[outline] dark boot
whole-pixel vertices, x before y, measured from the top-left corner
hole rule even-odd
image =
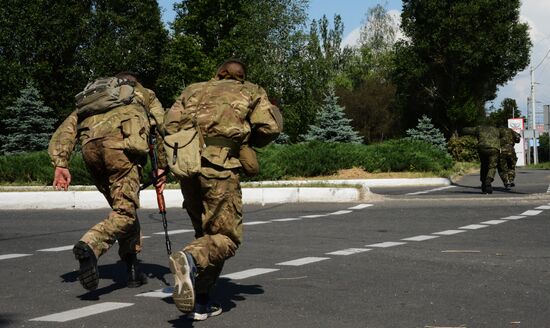
[[[75,257],[79,262],[80,266],[78,274],[78,278],[81,284],[85,289],[90,290],[94,290],[98,287],[99,279],[99,275],[97,265],[97,260],[95,255],[93,251],[89,246],[89,245],[82,241],[80,241],[75,244],[73,249],[73,253]]]
[[[147,283],[147,277],[140,269],[136,254],[129,254],[124,257],[123,261],[126,262],[127,268],[128,277],[127,286],[129,288],[136,288]]]

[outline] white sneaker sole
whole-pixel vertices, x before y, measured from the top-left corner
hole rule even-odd
[[[222,313],[222,309],[220,307],[219,309],[213,312],[209,313],[201,313],[193,312],[188,314],[187,317],[188,319],[196,321],[203,321],[210,317],[212,317],[220,315]]]
[[[187,258],[184,252],[180,251],[170,256],[170,269],[174,276],[175,281],[173,294],[172,295],[174,303],[179,310],[184,313],[189,313],[193,311],[195,303],[195,296],[192,282],[189,275],[190,270],[190,266],[187,260]]]

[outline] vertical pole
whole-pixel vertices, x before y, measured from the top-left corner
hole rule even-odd
[[[535,91],[534,70],[532,66],[530,67],[531,85],[531,99],[532,115],[533,137],[533,164],[538,164],[538,152],[537,148],[536,127],[536,108]]]

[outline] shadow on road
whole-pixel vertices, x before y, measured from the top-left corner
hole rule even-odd
[[[455,190],[449,191],[449,192],[457,194],[482,194],[481,190],[481,186],[477,186],[463,185],[455,182],[450,185],[463,188],[468,190]],[[521,195],[525,195],[529,193],[514,191],[516,190],[505,190],[505,188],[496,186],[493,185],[493,192],[498,192],[512,194]]]

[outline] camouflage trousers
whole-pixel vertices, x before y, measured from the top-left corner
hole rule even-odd
[[[242,194],[240,186],[240,178],[238,173],[232,170],[218,169],[202,166],[200,175],[193,178],[181,180],[181,188],[184,198],[184,207],[190,216],[195,232],[195,240],[185,246],[182,250],[192,254],[199,272],[195,283],[195,290],[198,295],[206,295],[212,290],[222,270],[225,260],[235,255],[237,249],[242,241]]]
[[[480,171],[480,180],[482,184],[486,185],[490,185],[494,181],[494,177],[497,169],[499,157],[499,150],[495,148],[483,148],[478,151],[481,164]]]
[[[500,155],[498,165],[498,172],[500,177],[504,184],[509,184],[515,181],[515,172],[517,160],[518,159],[515,151],[511,152],[502,152]]]
[[[141,168],[137,159],[129,158],[122,149],[106,149],[103,143],[105,138],[86,143],[82,148],[83,158],[98,190],[104,195],[112,209],[108,216],[83,235],[80,240],[88,244],[93,250],[97,258],[104,254],[117,240],[119,244],[119,256],[123,259],[128,254],[141,252],[141,242],[140,227],[136,211],[139,206],[139,195]]]

